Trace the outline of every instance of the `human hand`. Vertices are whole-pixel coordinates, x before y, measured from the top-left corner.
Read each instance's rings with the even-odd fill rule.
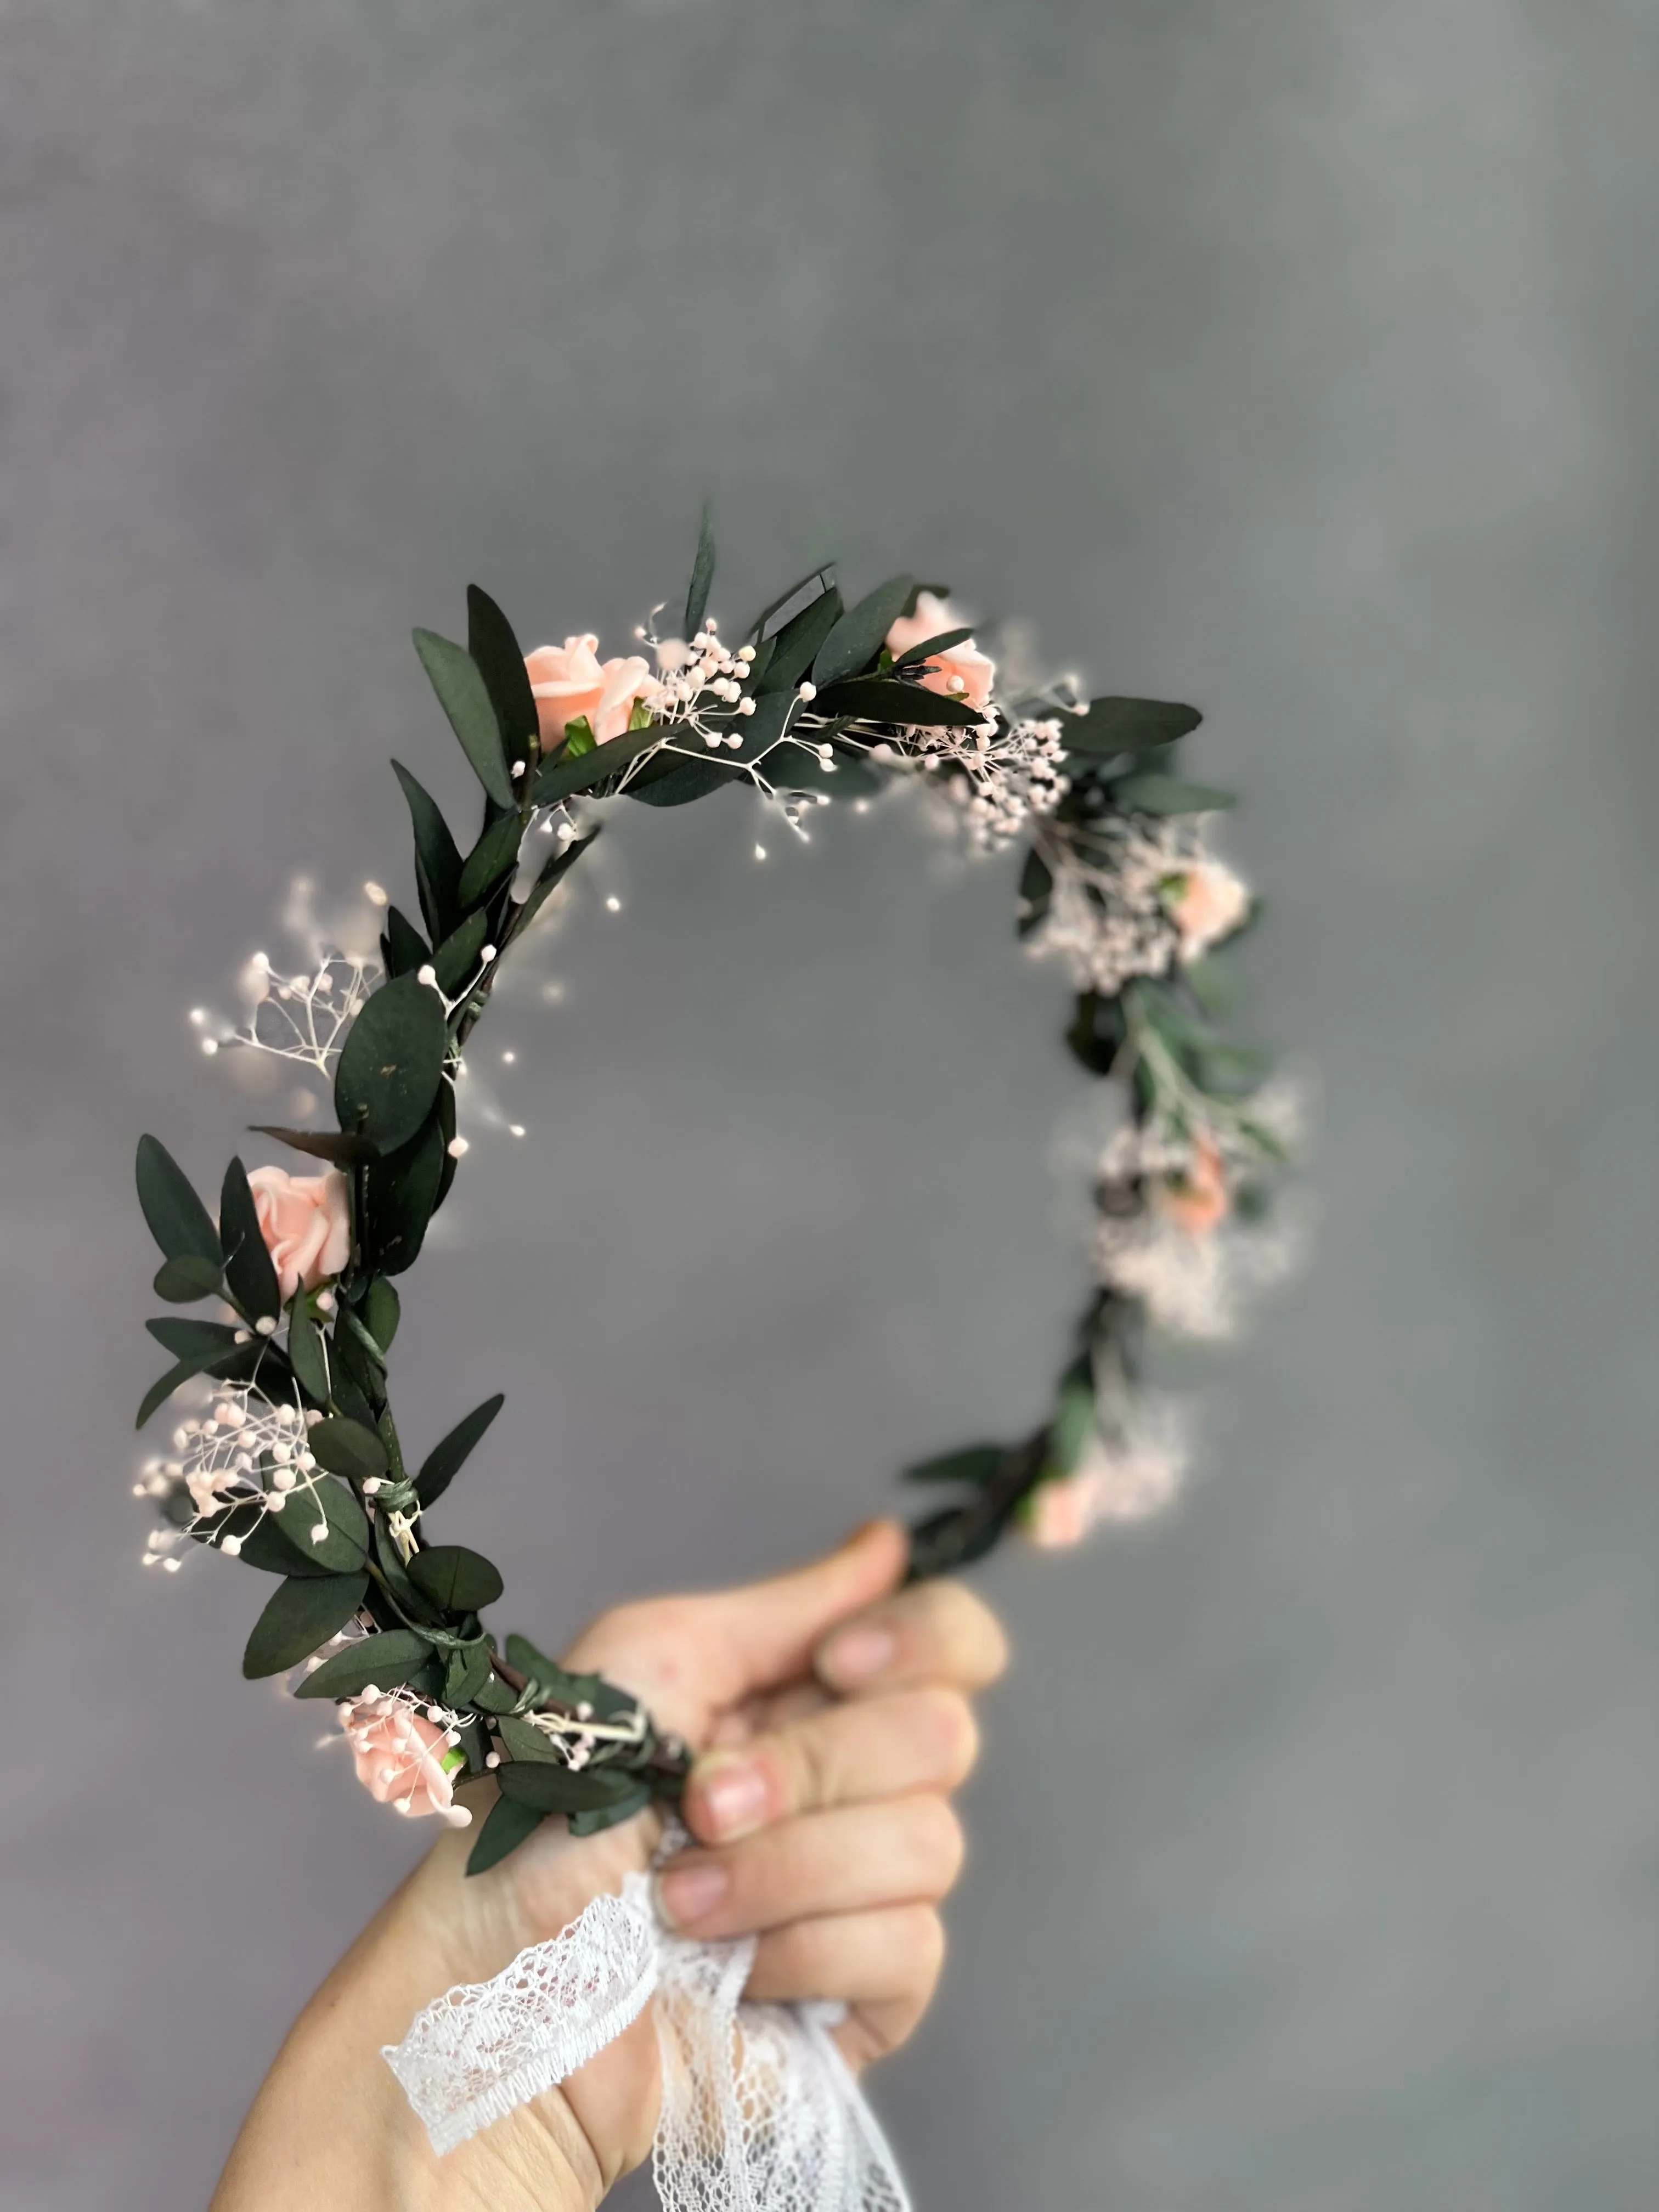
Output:
[[[665,1917],[696,1937],[759,1936],[748,1994],[763,1999],[837,1998],[850,2008],[836,2038],[854,2067],[902,2043],[927,2007],[943,1957],[938,1906],[962,1863],[961,1833],[947,1797],[972,1766],[977,1738],[968,1694],[994,1680],[1005,1662],[1001,1631],[981,1601],[957,1585],[934,1582],[900,1591],[906,1540],[895,1523],[878,1522],[830,1557],[790,1575],[728,1592],[641,1601],[608,1612],[575,1643],[566,1663],[617,1680],[698,1751],[683,1811],[696,1844],[662,1873],[658,1893]],[[486,2205],[496,2212],[591,2206],[649,2150],[660,2092],[654,2031],[647,2015],[564,2083],[438,2162],[377,2052],[401,2037],[419,2007],[454,1982],[487,1979],[650,1861],[662,1824],[654,1814],[581,1841],[552,1822],[487,1875],[463,1877],[470,1837],[446,1834],[325,1984],[293,2032],[243,2130],[215,2202],[215,2212],[325,2205],[332,2212],[409,2212]]]

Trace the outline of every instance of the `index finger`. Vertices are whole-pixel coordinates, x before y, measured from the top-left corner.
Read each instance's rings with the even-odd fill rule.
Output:
[[[969,1691],[983,1688],[999,1678],[1007,1664],[1007,1641],[997,1618],[976,1595],[952,1581],[927,1581],[880,1599],[850,1620],[837,1625],[820,1642],[813,1656],[813,1672],[829,1688],[844,1695],[861,1695],[927,1681],[941,1682]]]

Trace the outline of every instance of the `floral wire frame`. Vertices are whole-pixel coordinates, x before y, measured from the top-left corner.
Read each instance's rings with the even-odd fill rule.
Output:
[[[428,792],[394,763],[412,820],[422,931],[393,905],[386,911],[379,966],[328,950],[308,974],[284,980],[256,955],[252,1018],[236,1040],[332,1075],[337,1130],[260,1128],[325,1166],[314,1178],[229,1164],[216,1219],[154,1137],[138,1146],[137,1194],[164,1258],[154,1287],[170,1304],[222,1301],[230,1319],[156,1318],[146,1326],[174,1361],[143,1400],[141,1427],[180,1386],[206,1377],[211,1395],[137,1486],[161,1506],[147,1559],[175,1567],[191,1540],[279,1578],[250,1636],[242,1667],[251,1679],[306,1668],[295,1695],[335,1701],[362,1778],[383,1802],[466,1825],[453,1784],[491,1770],[501,1790],[471,1853],[470,1872],[496,1863],[554,1812],[590,1833],[680,1792],[689,1753],[619,1687],[564,1670],[521,1636],[499,1645],[481,1617],[502,1591],[495,1565],[469,1547],[429,1540],[426,1521],[502,1404],[488,1399],[416,1462],[407,1455],[389,1403],[388,1361],[400,1314],[394,1278],[410,1267],[466,1147],[456,1127],[455,1077],[505,957],[600,831],[583,802],[620,794],[667,807],[746,782],[799,830],[807,808],[916,780],[956,800],[975,846],[1030,841],[1020,884],[1020,933],[1034,952],[1064,959],[1077,987],[1070,1050],[1121,1097],[1121,1122],[1097,1167],[1093,1291],[1049,1413],[1023,1440],[970,1445],[906,1471],[950,1498],[912,1530],[912,1574],[924,1577],[977,1559],[1018,1523],[1047,1544],[1157,1510],[1181,1478],[1179,1425],[1142,1382],[1148,1330],[1222,1334],[1236,1288],[1268,1269],[1275,1248],[1255,1230],[1291,1132],[1286,1102],[1260,1057],[1227,1044],[1214,1023],[1223,996],[1212,948],[1254,918],[1243,885],[1204,848],[1206,823],[1230,798],[1176,775],[1175,746],[1201,719],[1188,706],[1119,697],[1083,699],[1070,678],[1021,698],[997,696],[994,671],[937,590],[901,575],[847,606],[827,567],[774,601],[733,651],[706,614],[715,550],[705,514],[679,639],[639,633],[654,653],[599,664],[592,636],[525,656],[495,602],[471,587],[467,647],[417,630],[422,665],[485,793],[482,831],[465,855]]]

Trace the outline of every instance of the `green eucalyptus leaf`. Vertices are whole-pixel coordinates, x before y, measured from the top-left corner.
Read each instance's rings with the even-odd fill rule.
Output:
[[[1194,784],[1171,776],[1149,772],[1119,779],[1109,787],[1113,801],[1119,809],[1160,817],[1200,813],[1231,808],[1236,802],[1232,794],[1217,788]]]
[[[412,1139],[428,1117],[442,1077],[448,1036],[443,1005],[435,991],[407,975],[386,983],[370,996],[348,1031],[336,1073],[335,1101],[341,1127],[364,1134],[384,1152],[391,1152]]]
[[[897,726],[976,726],[987,719],[985,712],[954,697],[934,692],[921,684],[890,676],[855,678],[841,682],[821,692],[815,706],[819,712]]]
[[[715,756],[702,759],[665,755],[659,763],[629,784],[626,796],[655,807],[672,807],[691,803],[745,777],[742,769]]]
[[[569,796],[595,789],[662,741],[662,730],[653,724],[643,729],[627,732],[578,757],[562,757],[543,766],[532,793],[536,805],[550,805]]]
[[[377,1277],[371,1280],[363,1296],[362,1305],[362,1318],[371,1334],[383,1352],[389,1352],[395,1337],[401,1316],[401,1302],[395,1286],[384,1278]]]
[[[503,1796],[497,1799],[481,1827],[468,1858],[465,1872],[468,1876],[482,1874],[495,1865],[532,1836],[541,1824],[543,1814],[533,1807]]]
[[[445,1106],[453,1101],[447,1085],[441,1085],[439,1103],[414,1139],[372,1168],[368,1174],[364,1245],[374,1265],[385,1275],[404,1273],[418,1256],[428,1224],[438,1203],[447,1163]]]
[[[432,954],[426,940],[395,905],[388,908],[386,929],[383,939],[388,978],[416,972],[431,960]]]
[[[475,584],[467,586],[468,645],[471,656],[479,671],[492,703],[507,762],[526,757],[538,734],[538,714],[523,653],[503,612],[489,595]]]
[[[702,628],[715,568],[716,550],[708,502],[704,503],[701,515],[697,544],[684,611],[683,637],[690,641]]]
[[[820,647],[812,665],[812,678],[820,690],[840,679],[858,675],[876,659],[894,623],[899,619],[914,587],[915,579],[902,574],[882,583],[839,617]]]
[[[1174,742],[1200,726],[1203,718],[1200,710],[1176,702],[1104,696],[1091,701],[1086,710],[1079,714],[1062,713],[1059,717],[1062,741],[1067,752],[1100,757],[1151,749]]]
[[[409,1564],[410,1577],[418,1589],[447,1613],[477,1612],[498,1600],[503,1587],[500,1573],[489,1559],[464,1546],[435,1546],[416,1553]]]
[[[821,564],[798,580],[762,610],[747,634],[758,646],[775,641],[763,639],[763,634],[772,617],[791,604],[800,593],[816,582],[824,592],[836,588],[836,565],[832,561]]]
[[[575,1838],[589,1837],[620,1824],[644,1809],[650,1804],[653,1793],[649,1784],[638,1784],[634,1789],[609,1806],[573,1814],[568,1819],[568,1832]]]
[[[516,867],[524,829],[516,811],[501,816],[486,829],[464,864],[459,887],[459,898],[463,909],[471,909],[485,900]]]
[[[234,1299],[252,1319],[277,1316],[282,1308],[277,1276],[264,1237],[246,1174],[240,1158],[232,1158],[226,1170],[222,1190],[219,1232],[225,1255],[225,1275]]]
[[[243,1657],[242,1672],[247,1679],[258,1679],[294,1668],[342,1628],[358,1610],[367,1587],[367,1577],[360,1573],[318,1578],[297,1577],[284,1581],[271,1595],[251,1633]]]
[[[249,1503],[233,1506],[197,1522],[191,1533],[196,1540],[204,1543],[232,1534],[241,1547],[235,1555],[241,1563],[263,1571],[285,1577],[315,1578],[335,1571],[299,1550],[282,1534],[282,1516],[270,1513],[262,1504]]]
[[[404,1685],[431,1656],[432,1647],[421,1637],[406,1628],[385,1630],[351,1644],[329,1658],[295,1688],[296,1698],[340,1699],[356,1696],[372,1686],[383,1691]]]
[[[911,1482],[960,1482],[981,1486],[994,1479],[1007,1463],[1008,1447],[999,1444],[986,1444],[962,1448],[903,1468],[901,1479]]]
[[[598,1767],[574,1771],[561,1764],[527,1759],[501,1765],[496,1778],[503,1796],[544,1813],[580,1813],[610,1808],[638,1790],[637,1778],[625,1772]]]
[[[764,675],[757,685],[757,696],[791,689],[802,679],[842,613],[840,592],[833,586],[809,604],[778,633]]]
[[[364,1137],[329,1130],[301,1130],[274,1125],[249,1125],[251,1132],[273,1137],[307,1156],[325,1160],[335,1166],[349,1167],[379,1158],[377,1148]]]
[[[333,1416],[316,1424],[308,1432],[309,1447],[320,1466],[356,1483],[386,1476],[389,1464],[386,1449],[377,1432],[344,1416]]]
[[[351,1572],[362,1565],[371,1540],[369,1523],[354,1492],[341,1481],[313,1476],[309,1486],[289,1492],[280,1516],[283,1536],[303,1557],[336,1573]],[[311,1540],[313,1528],[326,1524],[327,1535],[314,1542]]]
[[[499,1392],[474,1409],[434,1446],[425,1460],[416,1480],[415,1487],[422,1509],[431,1506],[447,1490],[456,1474],[492,1424],[505,1401]]]
[[[495,707],[478,665],[464,648],[429,630],[418,629],[413,633],[416,651],[460,744],[490,800],[506,811],[516,805]]]
[[[428,932],[434,943],[450,932],[459,916],[459,887],[463,862],[456,842],[439,807],[412,774],[394,758],[392,763],[410,809],[415,841],[421,905]]]
[[[157,1342],[179,1359],[199,1358],[204,1367],[235,1348],[238,1329],[231,1324],[171,1316],[158,1316],[146,1321],[146,1328]]]
[[[326,1405],[330,1395],[329,1370],[319,1325],[312,1312],[306,1295],[302,1290],[290,1304],[288,1342],[289,1354],[294,1370],[307,1395],[319,1406]]]
[[[503,1747],[513,1759],[546,1762],[565,1767],[567,1762],[562,1753],[556,1748],[549,1737],[526,1718],[503,1715],[498,1721],[496,1731]]]
[[[159,1140],[147,1133],[138,1140],[136,1165],[136,1180],[140,1205],[153,1237],[167,1261],[196,1259],[218,1266],[222,1255],[216,1228],[189,1181]]]
[[[944,631],[921,641],[897,656],[893,664],[895,670],[905,670],[926,662],[945,653],[952,647],[968,641],[973,635],[973,625],[967,625]]]
[[[432,960],[439,987],[447,998],[455,999],[478,971],[480,955],[489,933],[489,915],[481,908],[466,917],[438,949]],[[503,817],[512,828],[517,829],[517,817]]]
[[[444,1701],[448,1707],[460,1711],[470,1707],[492,1671],[490,1650],[482,1639],[476,1643],[449,1651],[447,1660]]]
[[[203,1256],[188,1255],[165,1261],[155,1276],[153,1286],[157,1296],[169,1302],[178,1304],[193,1303],[219,1291],[223,1273],[217,1262]]]
[[[522,907],[519,926],[520,932],[528,927],[549,896],[579,858],[591,846],[600,833],[597,828],[586,836],[572,841],[550,858],[539,872]]]

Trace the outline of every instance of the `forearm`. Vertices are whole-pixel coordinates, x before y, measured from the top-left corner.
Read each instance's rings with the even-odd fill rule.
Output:
[[[440,2161],[380,2053],[383,2045],[400,2040],[417,2010],[433,1996],[431,1936],[408,1887],[392,1899],[314,1996],[290,2031],[244,2124],[210,2207],[210,2212],[593,2212],[605,2186],[586,2136],[560,2092],[544,2095]]]

